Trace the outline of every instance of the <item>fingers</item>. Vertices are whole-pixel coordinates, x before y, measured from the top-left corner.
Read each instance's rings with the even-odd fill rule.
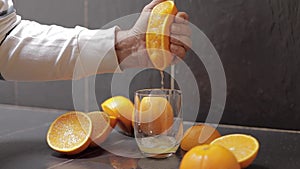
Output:
[[[173,23],[171,26],[171,33],[173,34],[182,35],[191,36],[191,32],[192,33],[191,29],[188,24],[177,23]]]
[[[152,0],[152,2],[145,6],[143,10],[143,12],[151,12],[152,9],[158,4],[166,0]]]
[[[188,23],[189,17],[187,13],[185,12],[178,12],[176,15],[175,19],[175,23]]]
[[[172,44],[171,43],[170,48],[171,53],[172,53],[176,56],[181,58],[182,59],[185,57],[186,53],[186,51],[184,47],[178,45]]]
[[[171,45],[172,44],[178,45],[183,47],[187,50],[189,50],[192,46],[192,42],[190,38],[190,37],[182,35],[174,35],[172,34],[170,38]]]
[[[190,49],[192,45],[192,42],[190,37],[192,34],[192,32],[188,22],[189,16],[184,12],[178,12],[175,18],[175,20],[173,24],[172,22],[171,29],[171,34],[170,41],[172,46],[173,44],[173,48],[175,51],[174,46],[177,46],[177,52],[182,55],[183,54],[182,50],[184,50],[184,55],[186,52],[186,51]],[[183,57],[181,56],[180,56],[181,58]]]

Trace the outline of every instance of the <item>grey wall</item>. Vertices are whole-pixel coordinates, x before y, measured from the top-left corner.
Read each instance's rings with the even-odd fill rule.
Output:
[[[237,124],[246,124],[260,126],[282,128],[295,128],[300,129],[300,106],[299,102],[300,98],[299,83],[300,78],[299,74],[300,52],[300,0],[200,0],[189,3],[182,1],[177,2],[181,9],[188,11],[191,16],[191,21],[204,31],[216,48],[219,53],[224,66],[227,80],[228,90],[227,102],[225,111],[222,121],[228,123],[233,121]],[[200,71],[196,65],[193,57],[187,59],[187,61],[193,68],[194,72],[199,79],[198,80],[202,85],[200,88],[204,103],[200,112],[205,112],[208,108],[209,103],[206,103],[210,96],[209,82],[205,71]],[[199,118],[203,119],[206,113],[203,113]]]
[[[227,101],[222,123],[290,129],[300,129],[300,105],[298,101],[300,97],[299,85],[300,45],[300,1],[296,0],[180,0],[176,1],[178,9],[189,12],[191,22],[200,28],[210,39],[220,55],[226,74],[228,89]],[[150,1],[131,0],[28,0],[14,0],[18,11],[25,19],[31,19],[48,24],[57,24],[69,27],[77,25],[87,26],[91,28],[98,28],[113,20],[128,14],[136,13]],[[58,82],[26,83],[12,82],[0,82],[0,103],[64,109],[73,109],[71,81],[60,81]],[[201,97],[201,105],[199,112],[198,120],[203,121],[209,108],[210,102],[210,86],[208,76],[203,65],[194,53],[190,52],[185,60],[197,78]],[[139,88],[159,86],[159,73],[155,71],[146,71],[139,74],[131,86],[132,91]],[[96,86],[96,96],[99,103],[110,96],[110,84],[112,75],[97,75]],[[82,90],[87,93],[86,99],[90,93],[88,79],[84,81],[86,85]],[[190,99],[190,105],[196,104]],[[89,108],[89,101],[84,101]]]

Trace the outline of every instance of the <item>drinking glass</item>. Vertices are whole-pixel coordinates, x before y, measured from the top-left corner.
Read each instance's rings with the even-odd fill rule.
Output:
[[[183,133],[183,117],[181,109],[182,101],[181,97],[182,97],[181,91],[173,89],[143,89],[135,92],[134,105],[135,105],[134,116],[134,132],[136,141],[139,148],[143,155],[147,157],[159,158],[163,158],[168,157],[175,153],[179,146]]]

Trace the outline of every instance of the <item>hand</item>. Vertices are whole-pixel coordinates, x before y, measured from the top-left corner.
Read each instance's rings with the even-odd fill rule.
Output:
[[[116,46],[116,50],[120,65],[122,69],[137,67],[153,67],[153,66],[149,58],[146,50],[145,39],[145,35],[147,28],[148,19],[151,11],[155,5],[165,0],[153,0],[151,3],[145,6],[139,18],[133,27],[129,30],[121,31],[117,32],[116,39],[117,43]],[[187,13],[183,12],[178,12],[171,26],[170,45],[170,51],[176,56],[174,60],[178,59],[177,57],[183,59],[191,46],[191,40],[190,38],[191,34],[191,30],[189,26]]]
[[[192,44],[191,38],[190,37],[192,33],[188,20],[189,18],[188,14],[184,12],[178,12],[176,16],[173,24],[171,25],[170,50],[175,56],[174,61],[175,61],[180,58],[181,59],[182,59],[186,56],[186,52],[191,48]]]

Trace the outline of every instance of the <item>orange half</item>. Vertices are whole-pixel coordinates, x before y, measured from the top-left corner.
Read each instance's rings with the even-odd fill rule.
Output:
[[[171,25],[174,20],[174,15],[176,15],[177,11],[177,9],[173,1],[164,1],[155,6],[151,12],[148,22],[148,25],[146,35],[146,48],[150,59],[156,69],[163,70],[170,65],[173,59],[173,57],[171,53],[170,52],[170,29]]]
[[[117,124],[121,129],[124,132],[128,135],[133,135],[132,117],[133,117],[134,106],[132,102],[127,98],[123,96],[114,96],[104,101],[101,105],[102,110],[107,113],[111,116],[116,117],[117,121]]]
[[[50,147],[54,150],[61,153],[70,155],[77,154],[81,152],[87,148],[91,142],[90,137],[92,133],[92,122],[89,117],[85,114],[81,112],[73,111],[74,112],[69,112],[60,116],[51,124],[47,134],[47,142]]]
[[[188,129],[186,131],[181,142],[180,146],[183,150],[187,151],[196,146],[204,144],[208,144],[212,142],[215,139],[221,136],[221,135],[216,128],[213,127],[208,125],[200,124],[201,125],[196,125],[192,126]]]
[[[228,135],[222,136],[218,138],[211,142],[211,144],[216,145],[220,145],[230,150],[236,157],[238,161],[242,168],[246,168],[247,167],[253,162],[257,155],[259,148],[259,143],[256,138],[252,136],[243,134],[232,134]]]
[[[92,121],[93,127],[92,133],[91,135],[92,143],[89,145],[92,147],[98,146],[99,145],[107,139],[113,128],[114,127],[111,127],[116,125],[116,121],[111,121],[111,119],[117,119],[114,117],[111,118],[107,113],[99,111],[96,111],[88,113],[88,115]]]

